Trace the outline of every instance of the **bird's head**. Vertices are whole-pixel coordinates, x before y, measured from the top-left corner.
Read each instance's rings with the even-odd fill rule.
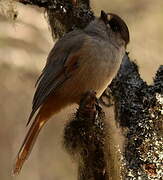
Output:
[[[123,19],[118,16],[118,15],[111,13],[106,13],[103,11],[101,11],[101,14],[100,19],[105,23],[107,27],[111,29],[113,32],[114,33],[120,35],[120,37],[124,40],[125,44],[126,47],[129,42],[130,40],[129,30],[126,24]]]

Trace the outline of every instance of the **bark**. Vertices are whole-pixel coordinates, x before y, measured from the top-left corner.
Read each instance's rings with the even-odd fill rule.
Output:
[[[138,68],[136,64],[130,60],[128,56],[126,55],[123,60],[121,67],[117,76],[113,81],[110,87],[115,100],[115,104],[116,120],[120,126],[123,130],[123,135],[125,136],[124,151],[123,155],[124,159],[125,166],[123,176],[124,174],[124,179],[138,179],[140,178],[144,180],[153,179],[161,179],[162,175],[162,156],[161,158],[163,143],[162,139],[163,131],[163,65],[159,68],[154,79],[154,84],[148,86],[147,83],[142,80],[139,74]]]

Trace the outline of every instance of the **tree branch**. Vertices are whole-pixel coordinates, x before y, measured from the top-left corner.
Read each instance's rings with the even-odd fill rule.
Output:
[[[162,150],[163,144],[162,138],[163,126],[163,66],[161,66],[157,72],[156,76],[154,80],[154,85],[148,86],[141,78],[139,74],[137,65],[134,62],[130,61],[129,57],[126,55],[123,60],[121,67],[117,76],[113,81],[110,87],[112,91],[115,100],[115,104],[116,120],[120,125],[123,129],[123,133],[126,138],[125,143],[125,148],[124,155],[126,167],[125,170],[126,170],[124,179],[143,178],[144,180],[153,179],[157,179],[161,178],[162,160],[160,155]]]
[[[80,106],[73,118],[70,122],[66,125],[64,135],[64,143],[67,150],[72,156],[76,158],[79,163],[79,168],[78,172],[79,180],[89,180],[87,179],[96,180],[107,180],[108,176],[107,151],[105,150],[107,145],[107,125],[105,122],[105,117],[104,113],[97,103],[96,96],[95,92],[88,92],[85,96],[81,101]]]
[[[94,19],[94,15],[92,11],[90,9],[90,5],[89,0],[19,0],[19,2],[24,4],[27,5],[27,4],[34,5],[40,7],[44,7],[47,14],[52,33],[53,37],[54,38],[58,38],[62,36],[63,36],[63,34],[72,30],[75,28],[78,28],[83,29],[88,23]]]

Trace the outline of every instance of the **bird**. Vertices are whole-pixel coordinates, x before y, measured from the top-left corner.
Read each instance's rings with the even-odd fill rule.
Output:
[[[34,119],[21,146],[16,158],[16,162],[13,169],[13,174],[19,174],[20,170],[30,154],[40,131],[47,121],[54,115],[62,109],[74,103],[79,104],[82,97],[88,91],[96,91],[96,97],[99,98],[116,75],[120,66],[123,57],[130,39],[129,31],[128,27],[123,19],[114,13],[107,13],[102,10],[100,16],[95,18],[83,29],[75,29],[67,33],[56,42],[49,54],[44,68],[36,83],[36,90],[33,99],[33,106],[27,124],[28,125],[30,124],[32,119]]]

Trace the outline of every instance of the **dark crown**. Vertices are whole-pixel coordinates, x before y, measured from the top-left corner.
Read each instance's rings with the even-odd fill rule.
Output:
[[[125,42],[126,46],[128,44],[130,40],[129,31],[129,30],[126,24],[118,15],[111,13],[106,13],[103,11],[101,11],[101,17],[100,17],[104,22],[105,24],[109,24],[112,30],[112,31],[120,33],[120,34],[122,38]]]

